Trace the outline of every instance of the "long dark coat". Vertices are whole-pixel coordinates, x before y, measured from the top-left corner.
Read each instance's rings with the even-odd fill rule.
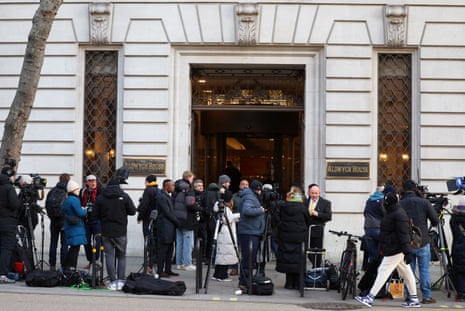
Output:
[[[304,204],[300,202],[290,202],[284,201],[279,204],[278,244],[278,248],[276,270],[283,273],[299,273],[300,269],[301,252],[302,242],[307,242],[307,233],[309,218],[308,212]]]
[[[156,203],[157,207],[159,211],[158,216],[156,221],[157,233],[157,241],[160,243],[169,244],[174,242],[176,237],[176,228],[180,226],[180,224],[175,215],[174,203],[172,198],[169,194],[162,190],[161,195],[157,196]]]

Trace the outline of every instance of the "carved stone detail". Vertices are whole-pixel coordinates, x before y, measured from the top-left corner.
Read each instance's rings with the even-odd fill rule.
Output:
[[[90,38],[90,42],[94,44],[109,44],[111,36],[112,18],[112,4],[109,2],[95,2],[89,4],[89,20]]]
[[[391,5],[385,6],[385,32],[386,46],[396,48],[402,47],[406,45],[407,25],[407,6]]]
[[[236,12],[238,23],[238,31],[237,36],[239,45],[249,46],[257,44],[257,25],[258,9],[257,4],[253,3],[240,3],[236,8]]]

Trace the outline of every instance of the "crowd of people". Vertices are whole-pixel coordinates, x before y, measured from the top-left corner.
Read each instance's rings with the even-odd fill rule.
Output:
[[[242,179],[228,162],[227,172],[235,175],[222,174],[205,188],[204,180],[196,179],[193,172],[186,170],[180,179],[164,179],[160,190],[156,175],[148,175],[145,180],[145,188],[137,208],[129,196],[119,185],[126,183],[125,177],[117,174],[105,187],[99,186],[95,175],[87,175],[83,188],[67,174],[60,175],[57,184],[47,194],[46,210],[50,220],[50,239],[49,256],[50,270],[78,270],[78,254],[83,245],[88,263],[83,268],[88,269],[98,261],[99,252],[92,251],[102,244],[111,289],[120,289],[125,278],[128,216],[137,214],[137,222],[142,224],[143,238],[152,237],[145,272],[165,279],[179,274],[172,269],[191,271],[196,269],[192,255],[196,251],[203,262],[214,266],[213,280],[220,282],[231,282],[230,275],[238,275],[238,288],[247,293],[253,269],[257,269],[257,259],[265,241],[270,239],[276,260],[276,270],[285,274],[285,289],[300,289],[301,247],[302,243],[313,249],[323,248],[325,224],[332,219],[331,202],[320,195],[320,186],[311,183],[305,192],[299,184],[292,184],[285,194],[269,203],[263,195],[269,189],[261,181]],[[413,307],[436,302],[432,296],[429,266],[431,258],[429,234],[429,226],[438,226],[439,220],[436,211],[414,181],[406,180],[399,194],[393,184],[379,186],[368,198],[363,212],[368,265],[378,265],[376,278],[368,291],[354,299],[368,306],[372,305],[377,294],[396,269],[405,282],[408,296],[403,307]],[[0,283],[13,283],[8,276],[16,243],[17,224],[37,225],[37,221],[28,219],[25,224],[20,212],[24,203],[13,187],[14,173],[4,169],[0,175]],[[465,298],[464,270],[465,216],[465,202],[454,207],[450,223],[453,235],[452,255],[455,272],[454,284],[459,298]],[[411,223],[420,228],[422,235],[421,247],[411,247]],[[314,268],[323,266],[321,255],[309,258]],[[418,295],[415,280],[417,268],[420,286]],[[200,249],[194,250],[195,240],[201,239]],[[60,265],[56,264],[58,245],[60,249]],[[29,254],[28,259],[37,267],[37,261]],[[33,200],[41,199],[40,191]]]

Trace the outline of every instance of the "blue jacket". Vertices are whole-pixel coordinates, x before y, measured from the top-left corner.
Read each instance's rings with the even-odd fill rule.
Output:
[[[68,193],[68,196],[65,200],[62,205],[62,209],[65,216],[64,228],[66,239],[66,244],[71,246],[82,245],[87,244],[86,233],[84,223],[84,218],[87,214],[87,210],[82,208],[79,197],[71,193]],[[67,216],[76,216],[80,218],[79,223],[75,225],[69,224],[67,220]]]
[[[242,206],[240,212],[240,220],[238,224],[238,234],[243,235],[251,235],[260,236],[264,234],[265,226],[265,215],[261,208],[261,204],[256,193],[249,188],[244,188],[246,189],[241,190],[240,194]]]

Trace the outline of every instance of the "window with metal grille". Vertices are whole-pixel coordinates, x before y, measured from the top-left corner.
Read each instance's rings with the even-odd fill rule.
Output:
[[[118,53],[115,51],[87,51],[86,53],[84,114],[84,129],[83,146],[84,152],[83,171],[83,175],[93,174],[96,175],[99,182],[105,184],[111,179],[115,171],[116,126],[117,82],[117,63]]]
[[[378,185],[391,181],[399,190],[402,185],[403,181],[411,178],[411,149],[412,99],[411,54],[379,54],[378,59],[378,173]]]

